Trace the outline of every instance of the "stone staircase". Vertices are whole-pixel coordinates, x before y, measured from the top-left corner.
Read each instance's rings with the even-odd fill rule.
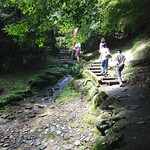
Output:
[[[62,48],[60,48],[59,58],[59,62],[63,64],[64,63],[68,63],[70,61],[71,57],[70,51],[66,49]]]
[[[107,75],[109,76],[105,77],[104,78],[104,74],[101,73],[101,63],[97,61],[94,61],[94,63],[93,61],[85,72],[86,73],[87,73],[94,82],[99,86],[100,84],[104,84],[109,85],[119,84],[117,77],[117,76],[111,74],[111,73]],[[124,80],[123,82],[125,82]]]

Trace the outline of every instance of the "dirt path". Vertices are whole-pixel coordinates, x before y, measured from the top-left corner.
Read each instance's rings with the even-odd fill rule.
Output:
[[[135,87],[131,87],[126,85],[125,87],[119,87],[119,85],[114,85],[112,86],[106,87],[102,87],[102,88],[108,95],[117,96],[120,100],[120,101],[118,109],[118,113],[120,111],[125,116],[126,122],[126,124],[124,121],[124,125],[122,125],[118,131],[118,133],[122,134],[124,139],[123,139],[120,150],[149,150],[150,148],[150,141],[149,143],[150,135],[150,93],[147,91],[139,89]]]

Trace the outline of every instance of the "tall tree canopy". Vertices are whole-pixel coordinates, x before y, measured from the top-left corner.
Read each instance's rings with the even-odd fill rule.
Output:
[[[11,7],[16,10],[19,10],[20,14],[20,18],[13,20],[13,22],[5,26],[4,30],[9,34],[13,36],[15,41],[19,42],[21,44],[25,42],[29,42],[36,43],[41,47],[48,36],[48,31],[55,29],[55,27],[59,27],[62,33],[67,39],[70,46],[73,42],[73,40],[83,42],[87,40],[94,31],[98,32],[103,35],[111,34],[121,38],[129,32],[132,32],[139,29],[141,26],[150,24],[149,13],[150,15],[150,1],[146,0],[140,1],[142,0],[10,0],[6,0],[4,7]],[[79,28],[77,36],[74,40],[73,38],[73,29],[77,27]]]

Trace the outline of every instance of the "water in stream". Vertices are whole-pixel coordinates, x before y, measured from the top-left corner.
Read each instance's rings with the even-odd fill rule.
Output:
[[[68,75],[59,80],[58,81],[55,85],[51,86],[51,85],[43,89],[43,92],[37,96],[32,97],[27,99],[26,101],[22,101],[21,103],[21,107],[17,106],[11,106],[11,108],[6,112],[1,115],[0,120],[0,127],[3,131],[4,130],[7,128],[8,128],[17,123],[21,123],[29,121],[31,118],[35,118],[38,115],[40,115],[44,113],[46,107],[57,99],[63,90],[70,82],[72,77],[70,76],[72,75]]]

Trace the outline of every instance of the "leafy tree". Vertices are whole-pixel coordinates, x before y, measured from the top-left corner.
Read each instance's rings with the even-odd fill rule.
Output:
[[[12,1],[7,0],[4,7],[11,7],[15,9],[18,8],[21,12],[21,16],[20,20],[17,20],[13,23],[6,26],[6,30],[9,34],[14,36],[14,40],[21,44],[25,42],[29,42],[36,43],[40,46],[43,46],[44,41],[48,38],[48,33],[56,27],[60,27],[61,34],[65,36],[70,46],[74,42],[80,41],[82,43],[92,36],[96,31],[100,33],[96,36],[101,35],[109,36],[107,35],[114,35],[118,37],[118,38],[122,38],[132,31],[133,32],[137,31],[140,27],[146,24],[149,25],[149,1],[147,0],[139,1],[141,0],[85,0],[39,0],[10,0]],[[73,29],[77,27],[79,28],[78,33],[76,38],[73,38]]]

